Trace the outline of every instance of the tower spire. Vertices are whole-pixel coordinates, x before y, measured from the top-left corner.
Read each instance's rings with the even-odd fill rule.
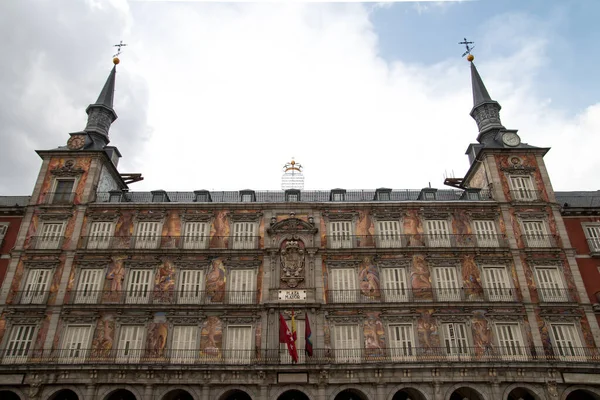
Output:
[[[117,115],[113,108],[113,104],[116,75],[116,65],[120,62],[116,56],[113,60],[114,65],[110,73],[96,102],[88,106],[86,110],[88,117],[87,125],[84,130],[92,137],[94,143],[102,147],[106,146],[109,142],[109,130],[112,123],[117,119]]]
[[[484,143],[493,141],[495,136],[498,131],[505,128],[501,122],[499,113],[501,109],[500,104],[491,98],[473,61],[475,57],[470,53],[467,58],[470,63],[473,98],[473,107],[470,114],[477,124],[479,130],[479,134],[477,138],[477,142]]]

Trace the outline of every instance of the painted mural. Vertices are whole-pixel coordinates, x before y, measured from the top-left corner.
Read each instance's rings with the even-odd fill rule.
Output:
[[[471,324],[472,327],[473,341],[476,356],[480,356],[490,353],[492,346],[492,333],[491,328],[485,314],[486,310],[477,310],[473,312]]]
[[[168,338],[168,324],[165,322],[154,322],[149,325],[147,336],[146,345],[146,353],[147,357],[152,358],[159,358],[164,357],[165,353],[165,348]],[[159,321],[165,318],[158,318]]]
[[[122,210],[121,215],[119,219],[116,224],[114,234],[118,237],[130,237],[133,233],[134,226],[133,222],[134,216],[134,211],[130,210]]]
[[[123,282],[126,271],[124,265],[124,261],[128,257],[124,255],[111,256],[111,261],[108,268],[104,285],[104,289],[102,298],[102,302],[117,302],[119,301],[123,291]]]
[[[365,210],[360,210],[358,213],[358,219],[356,223],[356,230],[357,240],[359,247],[374,247],[374,224],[371,217],[370,212]]]
[[[172,262],[169,258],[165,258],[156,273],[153,295],[154,299],[160,302],[170,303],[173,299],[175,286],[175,268]]]
[[[115,322],[112,316],[104,314],[98,319],[92,342],[92,355],[96,357],[108,357],[113,346],[115,331]]]
[[[359,267],[359,287],[362,294],[367,297],[378,299],[381,297],[379,272],[372,260],[373,256],[365,256],[362,261]]]
[[[224,210],[220,210],[215,212],[215,216],[214,221],[211,227],[210,234],[210,247],[228,247],[228,238],[230,234],[230,229],[228,217],[228,212]]]
[[[207,317],[202,326],[200,344],[200,353],[202,358],[207,359],[216,359],[221,358],[222,343],[223,335],[223,325],[221,320],[215,316]]]
[[[472,300],[481,299],[483,296],[483,290],[481,282],[480,273],[479,269],[476,264],[474,255],[465,255],[461,261],[462,266],[461,271],[462,269],[463,286],[465,290],[465,295],[467,300]]]
[[[423,228],[421,219],[419,217],[417,210],[407,210],[404,216],[403,221],[403,231],[405,235],[409,235],[407,245],[410,247],[420,246],[424,246],[423,235]]]
[[[0,317],[0,342],[2,342],[4,335],[6,331],[6,313],[3,313]]]
[[[380,319],[380,312],[368,312],[363,326],[363,331],[365,350],[365,357],[371,359],[383,359],[385,355],[386,344],[385,331],[383,324]]]
[[[326,357],[332,357],[333,353],[332,354],[331,339],[331,332],[330,327],[328,321],[326,321],[323,327],[324,342],[325,354]]]
[[[479,163],[477,167],[475,172],[466,186],[470,188],[480,188],[484,189],[488,187],[488,181],[484,163]]]
[[[225,296],[226,280],[226,270],[221,258],[216,258],[211,261],[211,264],[206,279],[206,292],[207,300],[213,303],[219,303],[223,302]]]
[[[58,265],[53,275],[50,287],[48,300],[48,304],[53,304],[55,303],[60,284],[62,278],[62,274],[64,269],[65,259],[66,258],[63,253],[59,258]]]
[[[21,258],[18,263],[15,272],[13,279],[11,283],[10,291],[7,297],[7,304],[12,304],[15,299],[14,299],[18,292],[20,285],[24,272],[24,264]]]
[[[78,157],[77,159],[60,157],[52,157],[48,165],[48,169],[42,185],[40,193],[39,204],[44,203],[47,199],[47,197],[53,189],[52,185],[54,183],[52,171],[58,169],[62,168],[66,169],[69,168],[74,171],[81,170],[82,172],[79,176],[78,184],[74,191],[75,193],[74,204],[80,204],[81,202],[83,192],[87,179],[88,173],[93,159]]]
[[[440,346],[440,341],[437,322],[432,316],[434,310],[416,310],[420,314],[417,323],[418,346],[422,348],[424,354],[429,354],[434,355]]]
[[[410,274],[414,300],[431,300],[433,295],[432,290],[430,272],[424,256],[419,254],[414,255]]]
[[[455,210],[453,214],[452,223],[452,233],[455,234],[457,245],[461,246],[465,246],[474,245],[473,240],[471,236],[472,232],[471,228],[470,219],[468,215],[466,210]]]
[[[48,334],[50,323],[53,313],[51,312],[47,312],[43,320],[40,328],[37,334],[36,339],[34,345],[34,349],[39,350],[44,347],[44,343]]]
[[[503,190],[506,197],[510,199],[510,187],[506,175],[502,170],[521,166],[525,169],[535,168],[532,175],[536,190],[538,190],[543,200],[548,198],[542,179],[535,155],[531,154],[523,154],[516,157],[513,155],[496,155],[495,157],[496,163],[499,169],[498,173],[499,173]],[[518,167],[514,169],[518,172]]]

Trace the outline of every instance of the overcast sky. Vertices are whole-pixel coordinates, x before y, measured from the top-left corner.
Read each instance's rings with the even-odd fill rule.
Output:
[[[127,44],[118,69],[114,106],[119,118],[111,127],[110,142],[122,151],[120,172],[141,172],[146,179],[130,186],[133,191],[163,189],[171,191],[261,189],[279,190],[283,165],[293,157],[305,167],[305,189],[370,189],[380,187],[418,189],[429,185],[443,189],[444,174],[462,177],[469,166],[464,150],[477,136],[476,124],[469,115],[472,106],[469,67],[458,44],[464,36],[475,42],[476,64],[492,97],[502,104],[501,120],[507,128],[518,129],[523,142],[551,149],[545,159],[555,190],[600,190],[600,85],[598,76],[600,29],[595,19],[600,13],[600,1],[522,0],[445,2],[349,3],[344,4],[291,2],[239,3],[102,0],[21,0],[0,2],[0,49],[4,59],[0,65],[0,195],[30,194],[41,162],[34,150],[53,148],[66,143],[69,133],[85,128],[87,104],[94,102],[112,66],[113,45],[121,40]]]

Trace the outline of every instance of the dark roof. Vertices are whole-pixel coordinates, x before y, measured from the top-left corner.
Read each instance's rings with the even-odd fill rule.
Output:
[[[564,206],[565,204],[569,207],[574,208],[600,208],[600,190],[596,191],[577,191],[559,192],[555,192],[556,197],[559,204]]]
[[[490,96],[484,84],[482,79],[477,70],[473,62],[471,62],[471,71],[473,98],[473,106],[476,107],[481,104],[493,101]]]
[[[0,207],[13,207],[17,206],[19,207],[23,207],[28,205],[30,200],[30,196],[0,196]]]

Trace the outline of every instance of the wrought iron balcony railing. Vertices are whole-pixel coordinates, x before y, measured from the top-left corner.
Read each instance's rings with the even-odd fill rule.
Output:
[[[365,348],[343,349],[315,348],[311,356],[304,354],[299,359],[299,364],[317,365],[326,364],[415,363],[455,362],[463,364],[467,362],[543,362],[595,363],[600,362],[600,357],[597,347],[556,346],[552,348],[538,348],[515,345],[502,347],[431,347]],[[240,350],[212,348],[202,349],[134,349],[130,348],[106,349],[77,348],[46,350],[31,350],[28,346],[0,349],[1,363],[6,365],[77,364],[97,365],[101,364],[116,365],[122,364],[173,365],[280,365],[291,364],[287,351],[279,348],[263,350]]]
[[[52,250],[61,249],[64,242],[65,238],[61,236],[54,236],[50,237],[44,236],[31,236],[29,240],[27,247],[28,249],[41,250]]]
[[[148,235],[146,236],[84,236],[80,238],[79,249],[140,249],[144,250],[159,249],[172,249],[191,250],[214,249],[258,249],[259,236],[162,236]]]
[[[488,288],[475,287],[473,288],[433,288],[415,289],[411,288],[401,289],[385,289],[371,290],[370,288],[350,290],[327,290],[327,303],[404,303],[425,301],[442,302],[479,302],[483,301],[494,302],[519,302],[518,290],[511,288],[492,287]]]
[[[533,201],[540,201],[542,198],[540,190],[531,190],[519,189],[517,190],[510,190],[511,198],[515,201],[526,201],[524,202]]]
[[[44,200],[45,204],[60,205],[64,205],[73,204],[75,196],[75,192],[45,192],[44,195]]]
[[[588,238],[587,241],[590,251],[593,255],[600,255],[600,238]]]
[[[493,234],[421,234],[415,235],[399,234],[377,235],[351,235],[338,234],[334,235],[325,235],[326,247],[331,249],[371,247],[372,248],[400,248],[423,247],[454,247],[477,248],[492,248],[507,247],[508,243],[504,235]]]
[[[49,290],[45,290],[31,289],[33,290],[16,291],[9,304],[20,304],[24,305],[33,304],[46,304],[47,300],[48,300]]]
[[[571,289],[561,288],[538,288],[536,289],[539,296],[539,301],[542,303],[549,303],[572,302],[576,302],[576,291]]]
[[[533,234],[527,234],[525,235],[521,235],[522,240],[525,247],[534,248],[549,248],[558,246],[558,241],[556,235],[540,234],[535,235]]]
[[[139,288],[134,290],[118,290],[114,291],[106,290],[78,290],[69,292],[69,304],[128,304],[181,305],[238,304],[257,304],[259,300],[257,291],[224,291],[202,290],[178,291],[173,290],[169,291],[142,289]]]

